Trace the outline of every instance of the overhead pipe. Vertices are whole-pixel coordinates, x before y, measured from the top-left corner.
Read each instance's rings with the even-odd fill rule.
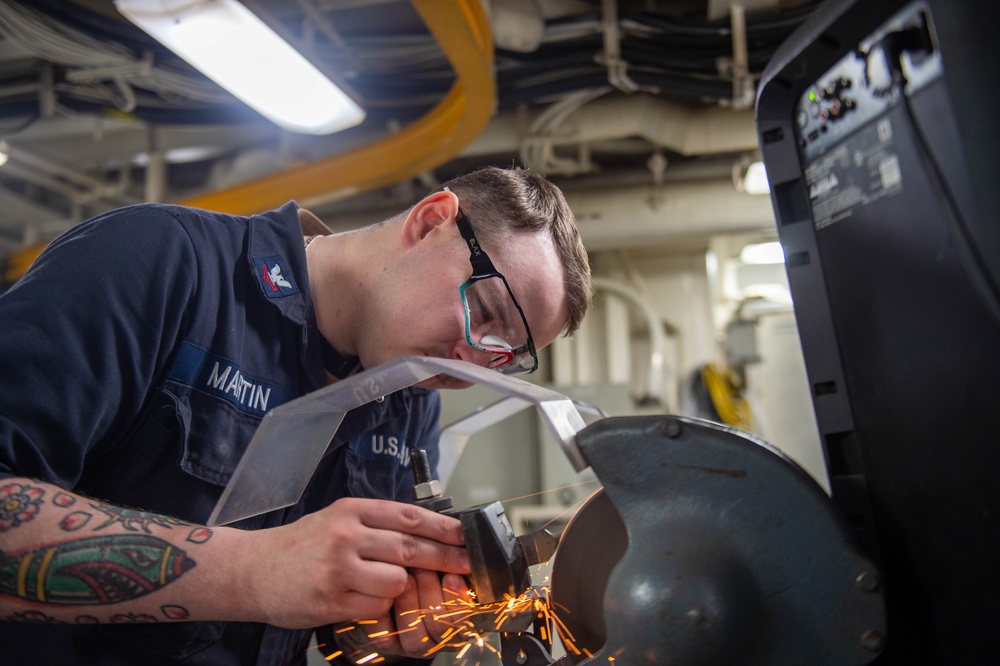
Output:
[[[696,241],[707,243],[707,239],[714,235],[775,230],[774,212],[769,198],[737,193],[728,177],[712,180],[674,183],[664,186],[661,197],[650,203],[649,186],[624,187],[581,190],[564,188],[566,199],[576,218],[582,240],[589,251],[646,247]]]
[[[544,139],[556,145],[571,145],[618,140],[631,137],[643,138],[655,146],[686,156],[741,152],[760,149],[752,109],[738,110],[717,107],[699,108],[681,104],[644,92],[637,92],[631,95],[607,96],[586,103],[561,119],[561,132],[550,126]],[[461,152],[461,156],[471,156],[507,153],[518,150],[523,138],[524,118],[513,112],[500,114],[480,136]]]
[[[413,0],[413,5],[441,47],[456,73],[456,82],[442,101],[423,117],[396,134],[359,149],[299,166],[233,187],[188,199],[185,205],[238,214],[250,214],[278,206],[291,199],[302,201],[319,198],[330,201],[390,185],[438,166],[452,158],[486,127],[495,109],[497,95],[493,72],[493,45],[488,18],[479,0],[461,0],[445,3],[434,0]]]

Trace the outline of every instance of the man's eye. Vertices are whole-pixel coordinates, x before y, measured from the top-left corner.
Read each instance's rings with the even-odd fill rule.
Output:
[[[495,320],[495,316],[492,311],[487,305],[483,299],[479,298],[477,301],[481,323],[489,323]]]

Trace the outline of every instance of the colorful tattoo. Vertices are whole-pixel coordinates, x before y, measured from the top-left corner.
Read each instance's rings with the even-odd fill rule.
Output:
[[[190,618],[190,613],[185,607],[174,605],[166,605],[161,606],[161,610],[166,617],[173,620],[184,620]]]
[[[204,527],[197,527],[190,532],[186,540],[190,542],[199,544],[207,542],[212,537],[213,532],[210,528]]]
[[[65,531],[74,531],[79,529],[86,525],[92,518],[92,514],[81,511],[77,511],[68,515],[61,520],[59,524],[61,529]]]
[[[42,488],[16,483],[10,483],[0,488],[0,532],[13,528],[31,520],[41,509],[42,502],[45,492]]]
[[[110,617],[110,623],[154,623],[158,621],[154,616],[146,614],[127,613],[129,614],[116,614]]]
[[[184,551],[161,539],[152,536],[123,534],[82,539],[11,555],[0,551],[0,592],[26,600],[71,605],[108,604],[131,600],[155,591],[176,580],[197,564]]]
[[[110,517],[107,521],[93,529],[97,531],[115,523],[121,523],[124,529],[131,531],[137,531],[141,528],[146,534],[151,534],[150,525],[152,524],[167,528],[189,524],[174,518],[153,513],[112,506],[103,503],[90,505]]]
[[[62,624],[67,624],[67,623],[56,619],[40,611],[34,610],[30,610],[22,612],[14,612],[13,615],[3,618],[6,621],[33,623]]]
[[[72,507],[77,501],[75,497],[66,493],[59,492],[53,497],[52,501],[54,505],[64,508]]]

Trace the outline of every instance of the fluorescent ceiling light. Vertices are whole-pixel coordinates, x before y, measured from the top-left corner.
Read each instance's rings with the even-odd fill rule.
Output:
[[[6,164],[9,158],[9,149],[8,144],[4,141],[0,141],[0,166]]]
[[[748,245],[743,248],[740,254],[740,259],[743,264],[775,264],[784,262],[783,248],[779,242],[768,242]]]
[[[756,161],[749,164],[743,177],[743,191],[748,194],[757,195],[768,194],[770,191],[765,167],[762,161]]]
[[[236,97],[279,126],[293,132],[321,135],[340,131],[359,124],[366,113],[346,94],[237,0],[115,0],[116,8],[131,21]]]

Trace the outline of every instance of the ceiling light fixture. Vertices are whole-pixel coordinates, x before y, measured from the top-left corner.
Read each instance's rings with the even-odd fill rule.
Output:
[[[115,0],[116,7],[124,16],[243,102],[280,127],[293,132],[320,135],[334,133],[357,125],[365,118],[365,112],[359,105],[237,0]]]
[[[0,140],[0,166],[6,164],[9,158],[9,148],[8,144],[4,141]]]

